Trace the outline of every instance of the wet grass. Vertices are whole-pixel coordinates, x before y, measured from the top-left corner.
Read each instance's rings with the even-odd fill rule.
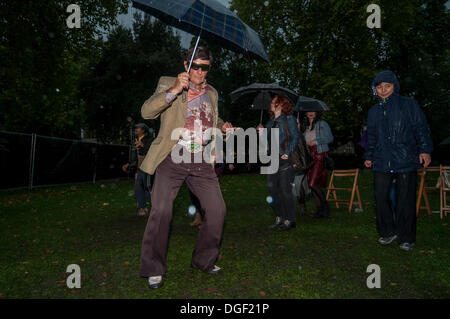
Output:
[[[174,203],[174,215],[168,253],[168,274],[163,288],[152,292],[146,287],[146,281],[138,276],[141,241],[147,218],[137,218],[131,182],[55,187],[30,191],[0,192],[0,239],[1,245],[0,298],[446,298],[450,297],[449,220],[439,218],[438,214],[427,215],[422,212],[418,220],[416,248],[410,252],[401,251],[396,244],[385,247],[377,244],[371,172],[363,172],[359,183],[365,212],[348,214],[346,207],[338,209],[332,206],[331,218],[318,220],[305,216],[299,217],[297,228],[288,232],[271,231],[267,227],[274,219],[272,208],[266,202],[266,176],[256,175],[223,176],[221,180],[222,192],[228,207],[221,255],[218,264],[225,270],[220,276],[212,277],[190,268],[190,258],[198,231],[188,225],[192,218],[186,214],[190,199],[184,185]],[[77,263],[81,268],[81,289],[69,289],[66,285],[66,266]],[[366,270],[369,264],[378,264],[381,269],[381,289],[368,289],[366,285],[368,274]],[[439,209],[438,196],[431,194],[432,210]],[[309,210],[313,211],[312,203],[308,203]]]

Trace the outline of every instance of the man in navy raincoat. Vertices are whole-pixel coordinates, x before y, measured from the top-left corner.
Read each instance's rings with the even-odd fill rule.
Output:
[[[401,249],[408,251],[412,249],[416,240],[416,217],[415,210],[416,196],[417,170],[422,166],[427,167],[431,161],[430,153],[433,149],[432,141],[430,135],[430,130],[425,117],[417,102],[412,98],[399,95],[400,87],[396,75],[391,71],[382,71],[374,79],[372,83],[372,91],[378,98],[378,103],[369,110],[368,116],[366,157],[365,166],[373,169],[377,228],[381,237],[378,242],[385,245],[390,244],[397,239]],[[397,196],[396,215],[393,214],[390,205],[389,193],[393,179],[396,179],[396,192]]]

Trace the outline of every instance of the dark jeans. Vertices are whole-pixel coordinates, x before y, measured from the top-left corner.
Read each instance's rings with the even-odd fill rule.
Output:
[[[284,160],[280,159],[280,168],[276,173],[268,175],[267,179],[268,185],[268,191],[273,200],[274,208],[275,206],[276,215],[284,220],[295,221],[296,219],[296,205],[295,198],[293,192],[293,186],[295,175],[295,170],[289,165],[286,169],[286,164]]]
[[[169,154],[156,170],[154,183],[151,194],[152,206],[142,242],[141,255],[140,276],[147,277],[166,274],[166,258],[170,225],[172,217],[173,202],[178,193],[179,189],[185,181],[188,187],[199,200],[201,207],[205,210],[205,214],[192,257],[191,263],[205,271],[212,269],[219,255],[219,249],[221,241],[226,208],[215,171],[210,163],[174,163]]]
[[[415,210],[416,200],[417,172],[415,171],[404,173],[386,173],[374,171],[374,191],[376,206],[376,219],[378,231],[381,237],[389,237],[397,234],[399,243],[414,243],[416,240],[416,214]],[[396,178],[396,199],[395,216],[393,213],[390,198],[391,185],[394,178]]]
[[[146,173],[139,169],[138,169],[135,175],[134,193],[137,203],[137,207],[140,208],[146,208],[146,199],[149,198],[150,200],[150,195],[149,186],[150,178],[149,174]]]

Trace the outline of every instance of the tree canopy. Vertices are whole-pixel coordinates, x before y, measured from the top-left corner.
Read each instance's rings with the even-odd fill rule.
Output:
[[[381,28],[367,28],[366,20],[369,14],[366,10],[371,1],[347,0],[324,1],[314,0],[231,0],[231,7],[241,19],[259,33],[272,63],[256,61],[222,48],[218,43],[202,42],[213,50],[214,63],[207,80],[218,90],[221,99],[219,112],[222,118],[242,127],[257,126],[260,114],[241,105],[231,104],[229,93],[242,86],[257,82],[269,83],[275,81],[305,96],[317,98],[327,103],[331,109],[323,115],[331,126],[338,144],[358,141],[369,109],[375,102],[370,91],[370,83],[377,72],[389,68],[398,75],[401,86],[401,94],[415,97],[425,112],[432,130],[434,142],[438,142],[450,135],[450,128],[446,123],[450,117],[448,80],[450,76],[449,41],[448,33],[450,20],[446,0],[400,0],[395,2],[383,0],[377,2],[381,9]],[[143,14],[137,14],[131,29],[116,25],[117,13],[126,12],[129,0],[86,0],[81,3],[82,20],[80,29],[69,29],[66,25],[68,1],[25,2],[0,0],[0,111],[0,129],[67,137],[80,137],[80,129],[87,129],[89,135],[106,142],[123,141],[128,134],[131,124],[141,121],[140,106],[154,91],[159,77],[163,75],[175,75],[183,70],[182,63],[183,51],[178,34],[161,22]],[[148,124],[158,129],[158,120]]]

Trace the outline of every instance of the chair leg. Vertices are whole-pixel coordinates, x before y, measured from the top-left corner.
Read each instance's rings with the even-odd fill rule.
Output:
[[[425,174],[422,172],[420,175],[421,179],[420,180],[420,184],[417,198],[416,205],[416,217],[418,217],[420,209],[421,201],[423,193]]]
[[[330,197],[329,197],[331,192],[333,177],[333,172],[332,175],[330,178],[330,180],[328,184],[328,187],[326,195],[326,200],[328,201]]]
[[[349,213],[351,213],[353,206],[354,199],[356,190],[356,188],[357,174],[354,179],[351,195],[351,196],[349,204],[349,210],[348,208]]]
[[[426,189],[424,186],[423,192],[423,196],[425,204],[425,207],[427,211],[428,215],[432,215],[431,210],[427,194]]]
[[[337,195],[336,190],[333,190],[333,196],[336,201],[338,199]],[[335,202],[336,208],[340,208],[339,205],[339,204],[337,201]],[[334,188],[334,184],[332,187]]]
[[[363,210],[362,203],[360,195],[358,183],[356,186],[356,193],[358,201],[359,206],[361,210]]]

